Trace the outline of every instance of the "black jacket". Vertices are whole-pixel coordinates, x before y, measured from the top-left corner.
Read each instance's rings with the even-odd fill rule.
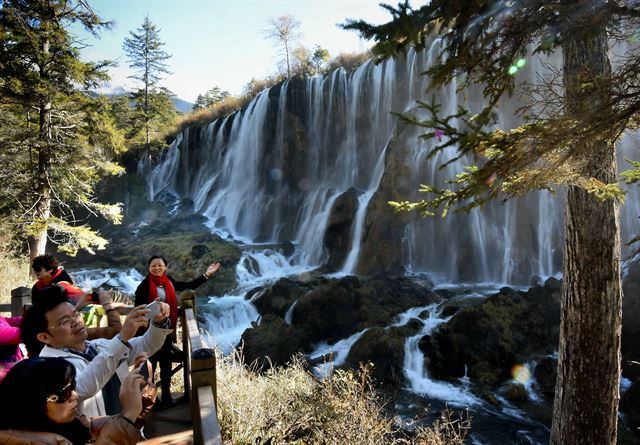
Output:
[[[58,283],[63,281],[69,283],[73,285],[74,283],[72,279],[67,272],[63,269],[60,274],[53,278],[49,285]],[[35,304],[40,301],[39,295],[40,291],[37,289],[36,284],[34,284],[31,291],[32,303]]]
[[[203,274],[188,282],[176,281],[172,276],[167,276],[172,283],[176,292],[177,293],[184,290],[191,289],[195,289],[206,282],[207,278]],[[150,303],[149,298],[150,289],[149,276],[147,275],[137,288],[135,292],[135,306],[137,306]]]

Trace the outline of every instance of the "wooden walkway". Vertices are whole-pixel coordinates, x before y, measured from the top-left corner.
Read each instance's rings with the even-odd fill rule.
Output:
[[[191,418],[191,409],[190,404],[183,403],[173,408],[157,412],[152,412],[148,419],[144,428],[143,432],[147,440],[140,442],[140,444],[151,445],[191,445],[194,443],[193,438],[193,424]]]

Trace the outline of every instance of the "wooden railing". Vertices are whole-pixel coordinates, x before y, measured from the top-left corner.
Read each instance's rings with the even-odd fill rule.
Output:
[[[13,316],[18,316],[23,314],[24,307],[31,304],[31,289],[26,287],[19,287],[11,291],[11,304],[0,304],[0,313],[9,313]]]
[[[215,350],[205,347],[202,341],[197,323],[195,308],[195,291],[186,291],[181,294],[181,304],[182,340],[185,359],[184,368],[184,386],[185,396],[189,400],[191,408],[191,417],[193,424],[193,445],[223,445],[217,413],[216,362]]]

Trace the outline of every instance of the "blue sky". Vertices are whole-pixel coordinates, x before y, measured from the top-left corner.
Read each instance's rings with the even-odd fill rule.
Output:
[[[130,88],[133,82],[126,77],[130,74],[122,49],[123,41],[130,31],[139,28],[146,13],[160,29],[161,39],[166,43],[165,50],[173,56],[168,62],[173,73],[162,82],[180,98],[193,102],[197,96],[216,85],[237,95],[245,84],[253,78],[261,79],[277,72],[278,50],[262,35],[269,18],[289,14],[301,21],[302,44],[310,48],[319,45],[329,50],[332,56],[342,52],[357,52],[371,47],[371,42],[361,40],[355,32],[348,32],[336,26],[347,18],[364,19],[372,23],[384,23],[390,19],[388,12],[379,6],[378,0],[141,0],[89,0],[92,7],[102,18],[116,21],[112,31],[103,31],[99,41],[88,37],[84,41],[92,45],[81,52],[86,60],[110,59],[117,61],[119,66],[110,70],[112,81],[105,89],[121,87]],[[415,7],[426,2],[414,0],[410,3]],[[396,6],[398,0],[386,2]]]

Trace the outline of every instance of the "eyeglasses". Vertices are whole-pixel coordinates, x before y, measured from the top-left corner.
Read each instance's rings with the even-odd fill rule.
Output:
[[[75,380],[68,384],[59,391],[47,397],[46,401],[48,402],[57,403],[61,404],[67,402],[71,397],[72,393],[76,387]]]
[[[55,327],[59,327],[62,328],[69,326],[74,322],[81,318],[82,317],[82,313],[83,312],[75,310],[71,315],[68,315],[59,320]]]

